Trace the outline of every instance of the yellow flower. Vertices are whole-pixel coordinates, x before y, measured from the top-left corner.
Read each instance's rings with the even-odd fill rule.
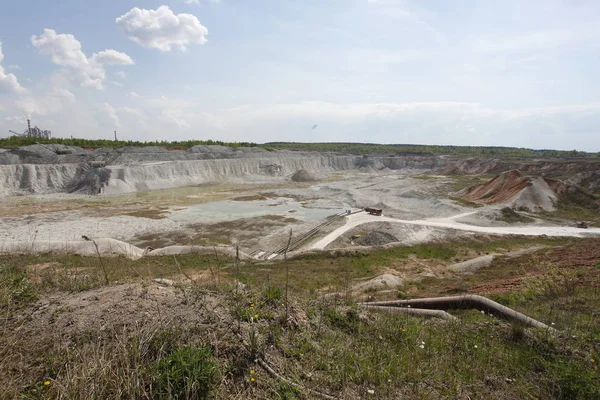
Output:
[[[597,361],[594,359],[589,360],[592,362],[590,363],[594,363]]]
[[[255,374],[255,370],[250,370],[250,374],[253,375]]]
[[[250,382],[255,382],[255,378],[253,377],[251,377],[250,380]]]
[[[256,313],[254,316],[255,319],[258,319],[259,317],[258,313],[257,315]]]
[[[46,386],[48,386],[52,383],[49,381],[45,381],[44,384]]]
[[[254,307],[254,303],[250,303],[249,307],[252,308]]]

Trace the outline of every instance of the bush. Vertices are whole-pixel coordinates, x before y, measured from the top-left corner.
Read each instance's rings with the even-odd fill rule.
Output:
[[[551,375],[556,385],[554,389],[553,397],[559,399],[577,399],[581,400],[592,399],[600,399],[600,380],[598,380],[598,372],[586,367],[577,361],[569,360],[556,360],[550,363],[545,366],[553,373]]]
[[[269,285],[265,287],[265,288],[262,294],[262,298],[263,302],[267,305],[273,306],[277,306],[278,302],[283,298],[283,291],[281,287]]]
[[[359,330],[359,316],[357,311],[353,309],[349,310],[343,315],[334,310],[330,308],[326,308],[324,311],[324,315],[329,321],[332,326],[351,334],[357,333]]]
[[[193,346],[189,345],[182,348],[177,349],[167,357],[155,363],[152,369],[155,375],[153,390],[154,398],[185,399],[204,399],[208,398],[217,375],[217,365],[212,359],[212,350],[206,346]]]

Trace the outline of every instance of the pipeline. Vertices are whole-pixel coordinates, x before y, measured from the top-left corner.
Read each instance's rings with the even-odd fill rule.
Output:
[[[549,331],[555,331],[555,329],[541,322],[500,304],[482,296],[476,295],[463,295],[461,296],[456,296],[433,298],[428,298],[405,300],[385,301],[360,303],[361,306],[374,306],[395,308],[406,307],[413,309],[445,310],[458,309],[478,309],[496,315],[505,319],[518,322],[526,326],[545,329]]]
[[[366,304],[359,305],[363,308],[380,311],[384,311],[392,313],[406,314],[418,316],[439,318],[448,321],[457,321],[459,319],[446,312],[441,310],[436,310],[413,308],[394,307],[388,306],[378,306]]]

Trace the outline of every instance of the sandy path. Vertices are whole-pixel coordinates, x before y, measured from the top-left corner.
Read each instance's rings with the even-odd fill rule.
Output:
[[[552,226],[506,227],[477,226],[460,223],[453,220],[471,214],[471,212],[447,218],[436,218],[417,220],[405,220],[382,216],[376,216],[365,213],[354,214],[346,217],[346,224],[327,235],[321,239],[313,243],[309,248],[311,250],[321,250],[325,248],[343,234],[360,225],[373,222],[385,222],[406,224],[451,229],[489,234],[507,235],[511,234],[518,235],[536,236],[538,235],[579,237],[600,236],[600,228],[596,228],[582,229],[574,227]]]

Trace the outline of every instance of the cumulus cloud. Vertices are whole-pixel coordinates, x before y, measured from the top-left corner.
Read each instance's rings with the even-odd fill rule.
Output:
[[[40,54],[50,56],[53,63],[68,69],[73,73],[73,77],[77,80],[82,87],[92,87],[101,90],[104,88],[103,83],[106,77],[105,65],[130,65],[135,63],[127,54],[119,52],[115,50],[106,50],[93,54],[89,59],[82,50],[81,44],[72,34],[57,34],[53,29],[44,29],[43,33],[38,36],[32,35],[31,42]]]
[[[15,75],[11,73],[6,73],[4,67],[2,66],[2,62],[4,58],[4,55],[2,51],[2,43],[0,40],[0,93],[22,93],[26,91],[19,83]]]
[[[122,53],[112,49],[106,50],[93,54],[91,61],[101,64],[116,65],[133,65],[134,63],[131,57],[124,53]]]
[[[207,28],[202,25],[196,16],[189,14],[174,14],[168,6],[162,6],[155,10],[141,9],[136,7],[116,19],[116,23],[122,30],[128,38],[145,47],[157,49],[161,51],[171,51],[173,46],[177,47],[180,51],[185,51],[187,47],[192,44],[200,45],[206,43],[208,32]]]

